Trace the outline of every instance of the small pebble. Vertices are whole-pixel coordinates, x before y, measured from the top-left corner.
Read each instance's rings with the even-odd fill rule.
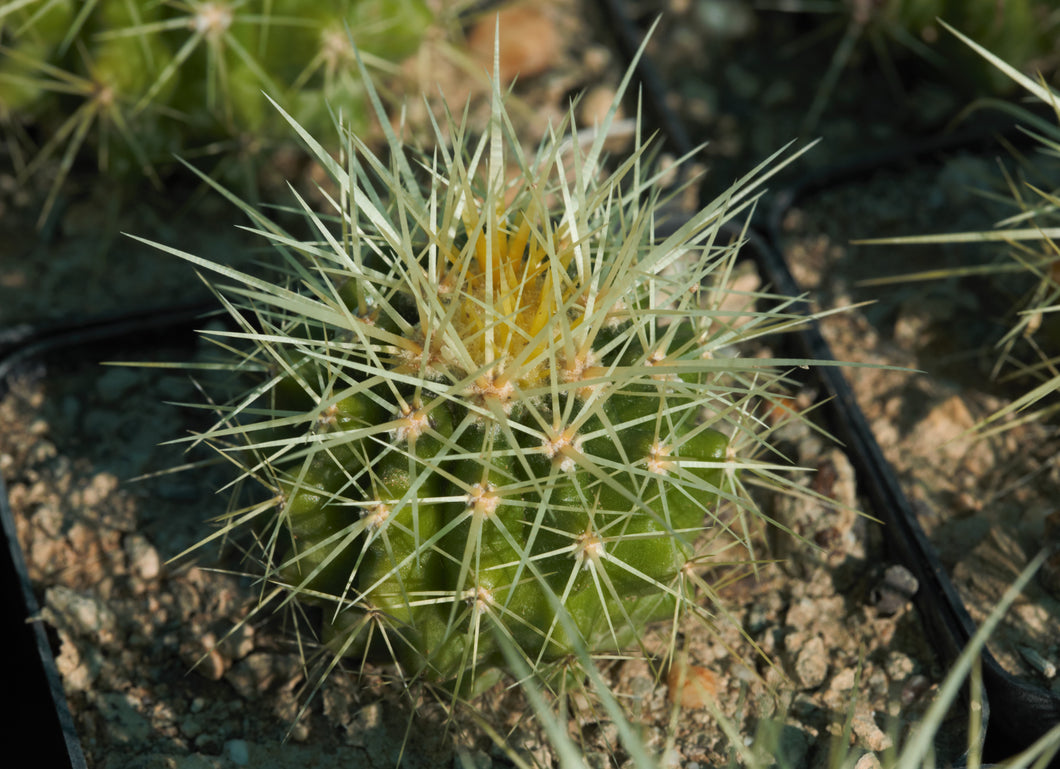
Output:
[[[224,754],[230,761],[239,766],[246,766],[249,762],[249,750],[246,741],[241,739],[234,739],[226,742],[224,746]]]
[[[798,654],[795,664],[795,672],[803,688],[808,689],[814,689],[820,686],[825,680],[828,673],[829,665],[823,641],[820,637],[815,636],[806,642]]]
[[[860,757],[855,765],[854,769],[880,769],[881,764],[877,756],[873,753],[866,753]]]
[[[667,679],[670,701],[679,703],[682,708],[691,709],[705,708],[711,701],[717,701],[719,686],[719,678],[717,674],[710,670],[697,665],[674,663],[670,668]]]
[[[500,80],[504,83],[509,83],[517,76],[524,79],[538,75],[555,65],[560,55],[560,38],[553,22],[546,12],[536,5],[524,3],[510,6],[495,14],[487,14],[469,33],[468,46],[473,56],[492,72],[496,31],[499,27],[500,42],[499,47]]]
[[[919,587],[916,577],[904,566],[892,565],[886,569],[882,580],[870,593],[869,600],[876,608],[879,615],[885,617],[895,615],[908,604],[916,593]]]
[[[161,559],[157,551],[142,534],[134,533],[125,537],[124,547],[129,563],[129,567],[136,575],[145,580],[151,580],[157,578],[161,572]]]

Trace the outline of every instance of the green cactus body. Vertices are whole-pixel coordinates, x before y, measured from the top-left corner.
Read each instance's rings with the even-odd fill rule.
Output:
[[[613,382],[582,388],[558,384],[568,377],[559,364],[561,332],[589,325],[572,309],[557,323],[557,304],[580,307],[574,299],[585,288],[574,282],[559,300],[544,285],[557,276],[532,263],[531,228],[526,224],[512,239],[499,232],[489,255],[471,262],[462,256],[436,279],[454,297],[435,308],[443,315],[410,316],[407,345],[388,348],[378,385],[358,381],[343,413],[357,413],[352,423],[368,430],[378,419],[392,419],[386,442],[374,437],[321,461],[317,453],[286,512],[302,546],[345,534],[346,551],[320,550],[312,564],[327,552],[332,562],[298,588],[358,597],[352,612],[380,611],[398,630],[388,646],[399,649],[405,666],[442,681],[458,678],[464,669],[498,664],[501,656],[492,633],[501,632],[531,659],[545,662],[571,653],[569,632],[555,617],[560,603],[586,644],[597,650],[625,645],[645,622],[673,614],[677,597],[671,594],[722,477],[720,468],[686,471],[697,483],[673,482],[683,459],[719,464],[725,459],[726,438],[712,429],[685,438],[691,427],[667,424],[674,408],[667,383]],[[636,370],[660,350],[639,349],[633,337],[621,355]],[[438,376],[445,385],[443,397],[423,406],[423,391]],[[603,369],[609,362],[589,345],[581,355]],[[495,258],[507,263],[490,275],[475,270]],[[512,291],[533,298],[525,307],[506,299]],[[298,405],[280,398],[274,406],[287,412]],[[483,296],[483,282],[492,283],[492,296]],[[446,347],[449,334],[463,349]],[[342,640],[350,649],[360,651],[360,643]],[[528,356],[526,338],[538,340]]]
[[[47,56],[51,51],[50,45],[36,41],[20,41],[19,45],[10,51],[0,62],[0,107],[3,115],[17,114],[27,118],[32,118],[49,106],[41,89],[35,62]]]
[[[497,632],[540,665],[572,653],[570,632],[595,651],[627,645],[650,620],[671,616],[681,596],[681,572],[693,555],[693,543],[717,498],[728,441],[718,430],[701,428],[697,413],[705,374],[678,375],[665,369],[690,351],[690,326],[681,334],[643,335],[653,312],[638,291],[597,287],[598,272],[575,270],[576,247],[564,228],[556,228],[529,184],[505,208],[479,209],[465,178],[448,180],[467,199],[450,199],[461,219],[414,238],[429,245],[370,278],[350,277],[334,293],[331,312],[345,314],[346,331],[321,330],[290,337],[296,349],[268,398],[275,414],[307,416],[269,434],[317,441],[281,467],[282,514],[292,545],[279,559],[278,577],[298,592],[326,604],[330,643],[350,654],[369,652],[365,616],[381,617],[391,634],[374,645],[396,651],[407,669],[446,682],[501,663]],[[327,381],[334,395],[321,399]]]
[[[569,661],[635,644],[649,622],[696,612],[704,531],[734,532],[717,512],[721,499],[747,510],[734,446],[756,440],[752,405],[776,378],[769,360],[732,357],[731,343],[778,325],[778,312],[719,310],[738,245],[720,244],[720,224],[750,211],[764,175],[750,174],[659,242],[654,231],[658,179],[649,173],[641,143],[611,172],[601,162],[611,116],[585,145],[550,134],[530,159],[516,141],[496,83],[488,130],[474,142],[456,119],[437,127],[437,148],[413,161],[374,99],[387,140],[389,164],[348,131],[344,160],[338,160],[291,116],[284,114],[334,181],[333,207],[325,217],[304,209],[315,240],[296,239],[246,205],[245,210],[283,257],[291,280],[277,283],[165,248],[226,281],[247,347],[230,366],[235,372],[259,372],[249,392],[232,397],[223,420],[199,439],[215,444],[275,496],[229,519],[228,532],[253,525],[266,578],[296,602],[322,607],[323,641],[333,652],[361,659],[380,653],[393,656],[408,675],[468,691],[505,664],[514,649],[537,675],[564,669]]]
[[[1004,92],[1012,86],[1008,81],[976,58],[968,55],[967,49],[953,45],[950,36],[942,36],[936,41],[939,30],[936,21],[941,19],[969,36],[1017,68],[1023,68],[1051,52],[1056,36],[1056,18],[1050,18],[1044,4],[1029,0],[1006,0],[1000,3],[995,0],[891,0],[880,7],[881,22],[895,30],[901,30],[909,36],[895,35],[898,41],[916,50],[922,40],[927,40],[943,65],[975,90],[996,93]],[[854,8],[861,7],[861,3],[853,3]]]
[[[571,653],[566,630],[556,622],[554,602],[560,600],[583,638],[595,649],[625,645],[644,622],[672,615],[677,597],[666,593],[692,554],[692,543],[721,479],[721,469],[690,471],[700,489],[670,479],[683,460],[723,463],[728,440],[716,430],[704,430],[682,442],[686,430],[661,427],[651,412],[667,413],[666,387],[629,386],[640,394],[601,393],[591,411],[576,390],[560,394],[556,403],[527,404],[500,394],[437,401],[403,415],[398,401],[415,399],[415,385],[400,385],[401,400],[386,392],[395,384],[387,380],[342,400],[327,418],[335,434],[366,429],[390,416],[388,442],[368,438],[314,457],[289,484],[285,511],[296,546],[285,558],[284,577],[304,591],[359,597],[351,612],[381,611],[400,631],[405,665],[441,680],[456,678],[469,663],[464,651],[474,642],[480,664],[497,664],[501,657],[490,635],[472,627],[483,612],[529,657],[546,661]],[[587,413],[582,430],[569,429],[549,443],[541,441],[541,421],[569,410]],[[273,404],[286,413],[304,405],[304,397],[288,385]],[[402,354],[389,359],[396,372],[407,366]],[[351,651],[361,652],[361,644],[341,639]],[[480,411],[491,397],[497,398],[492,411]],[[424,339],[423,327],[415,328],[413,339]],[[296,550],[310,553],[289,563]],[[378,404],[393,402],[389,416]],[[583,442],[579,434],[601,433]],[[681,449],[664,451],[663,442]]]
[[[0,51],[0,112],[5,116],[14,114],[33,119],[50,104],[52,94],[41,88],[38,62],[54,58],[73,15],[73,3],[61,2],[42,8],[27,7],[16,9],[0,16],[0,41],[7,50]]]

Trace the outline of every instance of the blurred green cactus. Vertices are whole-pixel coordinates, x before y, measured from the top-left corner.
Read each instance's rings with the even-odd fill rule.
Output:
[[[942,32],[938,22],[942,20],[961,30],[1017,67],[1055,70],[1060,56],[1057,45],[1060,16],[1049,0],[836,0],[832,5],[836,13],[822,25],[822,32],[833,31],[841,34],[804,121],[803,131],[809,133],[815,130],[847,67],[857,58],[855,53],[867,41],[875,53],[876,65],[894,96],[904,102],[909,78],[900,74],[898,64],[902,59],[927,63],[944,74],[948,86],[958,86],[977,95],[997,94],[1011,90],[1011,82]],[[807,4],[806,10],[820,11],[824,4]],[[791,10],[800,10],[800,2],[790,5]]]
[[[50,158],[61,157],[62,170],[45,208],[47,212],[77,153],[86,147],[96,149],[102,171],[113,173],[128,169],[153,173],[157,166],[208,148],[287,137],[286,127],[268,103],[265,93],[288,107],[309,129],[324,134],[332,122],[326,106],[343,111],[346,120],[363,127],[367,118],[361,78],[352,51],[355,43],[370,63],[396,62],[414,51],[432,18],[424,0],[327,0],[307,5],[283,0],[175,0],[171,3],[140,0],[9,0],[0,6],[0,99],[6,118],[34,124],[42,146],[28,175]]]
[[[1060,52],[1056,45],[1056,33],[1060,25],[1053,3],[1031,0],[939,0],[925,2],[911,0],[891,0],[884,12],[887,19],[903,28],[911,35],[931,42],[945,61],[947,72],[962,77],[965,83],[980,93],[997,93],[1011,90],[1011,82],[979,58],[971,55],[966,47],[955,44],[952,37],[941,33],[936,20],[941,19],[1020,69],[1030,66],[1041,67],[1048,57],[1053,57],[1052,68],[1056,65],[1055,58]]]

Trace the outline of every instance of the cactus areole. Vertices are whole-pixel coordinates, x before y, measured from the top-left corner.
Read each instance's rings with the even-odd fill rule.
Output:
[[[399,662],[407,675],[463,687],[500,667],[513,649],[538,673],[582,650],[607,652],[634,644],[650,621],[678,617],[693,604],[689,585],[700,533],[723,526],[717,512],[718,500],[736,498],[735,456],[728,437],[743,430],[750,378],[734,378],[730,347],[754,309],[722,309],[736,247],[718,237],[721,223],[750,210],[759,178],[751,174],[660,241],[654,233],[660,193],[637,128],[631,153],[605,167],[602,150],[615,110],[587,141],[568,123],[524,155],[495,85],[488,129],[474,140],[455,118],[437,129],[437,149],[417,155],[390,132],[387,162],[347,131],[345,156],[336,160],[291,118],[291,124],[333,179],[326,216],[299,199],[315,237],[297,239],[245,204],[243,208],[285,261],[288,280],[271,281],[163,247],[222,278],[217,287],[243,330],[219,332],[230,370],[251,376],[250,390],[222,405],[218,423],[201,437],[242,467],[242,476],[268,489],[267,499],[230,512],[222,534],[252,530],[265,582],[291,602],[322,607],[323,640],[335,653],[366,658],[380,651]]]

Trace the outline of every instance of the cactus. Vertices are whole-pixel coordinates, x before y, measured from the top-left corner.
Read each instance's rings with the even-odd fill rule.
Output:
[[[289,0],[178,0],[162,3],[134,0],[10,0],[0,4],[0,118],[35,123],[44,143],[22,174],[24,179],[39,171],[42,164],[58,156],[61,166],[41,213],[43,223],[77,155],[86,147],[97,150],[100,171],[125,179],[146,176],[157,183],[157,167],[169,163],[175,154],[185,157],[222,148],[221,167],[227,165],[225,154],[249,146],[255,150],[288,134],[261,92],[265,91],[290,108],[304,125],[321,134],[330,124],[326,101],[367,125],[364,91],[347,33],[381,66],[414,52],[432,17],[423,0],[331,0],[313,4],[311,12]]]
[[[411,160],[369,88],[389,143],[389,164],[351,133],[339,161],[289,115],[290,123],[332,178],[331,211],[318,215],[299,197],[313,240],[294,237],[244,203],[239,204],[283,258],[287,280],[269,281],[163,245],[152,244],[224,279],[218,290],[241,330],[221,333],[220,346],[237,355],[220,366],[251,378],[250,387],[226,403],[215,426],[193,440],[211,443],[268,493],[231,513],[210,540],[252,530],[266,599],[323,607],[323,642],[339,656],[393,656],[407,676],[469,692],[491,679],[512,649],[543,679],[587,648],[597,654],[636,645],[650,621],[709,612],[698,604],[704,533],[748,543],[750,502],[737,468],[770,477],[775,467],[736,452],[765,442],[754,410],[779,379],[770,360],[734,356],[734,343],[796,323],[777,309],[755,311],[755,295],[735,296],[728,284],[740,243],[722,237],[721,225],[750,213],[762,182],[784,164],[779,153],[657,242],[661,178],[649,171],[638,125],[633,153],[609,172],[601,155],[618,103],[589,141],[571,125],[571,142],[552,131],[530,157],[518,146],[496,83],[488,129],[474,141],[465,122],[436,125],[438,147]]]
[[[842,0],[833,4],[834,18],[822,25],[822,32],[843,31],[802,126],[803,134],[814,132],[844,72],[856,58],[855,51],[866,41],[875,53],[879,69],[898,103],[905,102],[906,87],[897,65],[911,54],[945,74],[951,86],[957,84],[975,95],[1000,94],[1010,90],[1010,82],[976,57],[967,55],[967,49],[952,45],[948,36],[941,36],[938,20],[944,20],[1000,54],[1019,69],[1055,59],[1057,17],[1050,4],[1038,0],[858,0]],[[797,2],[791,10],[801,10]]]

